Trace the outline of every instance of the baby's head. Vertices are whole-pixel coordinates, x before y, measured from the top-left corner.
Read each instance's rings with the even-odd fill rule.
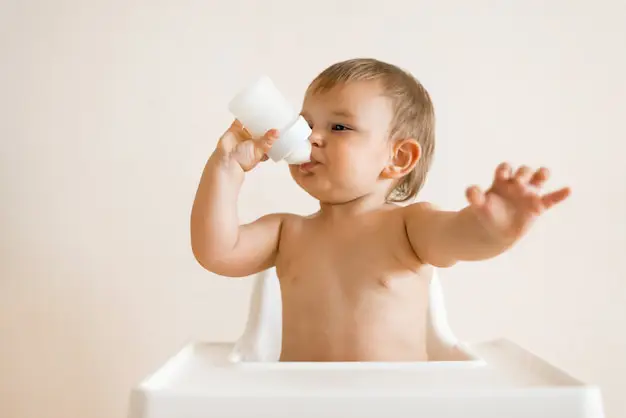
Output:
[[[427,91],[412,75],[393,65],[373,59],[353,59],[334,64],[323,71],[314,79],[307,90],[301,112],[312,128],[312,163],[290,166],[291,173],[297,183],[306,191],[319,200],[326,203],[343,203],[368,195],[379,194],[391,202],[404,202],[414,198],[424,183],[434,151],[434,130],[435,120],[433,106]]]

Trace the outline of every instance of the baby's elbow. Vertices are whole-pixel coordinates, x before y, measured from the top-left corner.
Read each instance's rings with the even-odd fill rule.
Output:
[[[438,268],[448,268],[452,267],[457,264],[459,260],[454,257],[442,254],[435,255],[425,256],[423,261],[432,266]]]
[[[195,259],[201,267],[210,272],[219,276],[230,278],[240,278],[245,277],[248,275],[243,267],[239,265],[231,259],[231,255],[221,252],[212,251],[204,246],[194,245],[192,243],[192,251]]]
[[[429,263],[435,267],[440,268],[448,268],[452,267],[457,264],[458,260],[452,259],[445,259],[441,260],[437,260],[433,262]]]
[[[200,266],[209,271],[216,274],[216,270],[218,263],[219,257],[216,256],[216,251],[208,246],[206,242],[202,240],[196,238],[192,235],[191,243],[191,247],[193,255],[196,261]]]
[[[217,275],[227,277],[240,277],[234,273],[229,269],[227,265],[218,258],[209,256],[206,253],[198,251],[193,251],[194,256],[197,262],[201,267],[210,272]]]
[[[193,255],[196,261],[200,266],[209,271],[213,272],[212,269],[213,261],[208,252],[204,246],[192,240],[191,245]]]

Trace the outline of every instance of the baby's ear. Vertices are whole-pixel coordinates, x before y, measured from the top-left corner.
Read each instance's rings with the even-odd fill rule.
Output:
[[[413,138],[398,139],[393,143],[392,154],[389,162],[382,172],[383,177],[391,179],[398,179],[402,178],[413,170],[421,157],[422,152],[420,144]]]

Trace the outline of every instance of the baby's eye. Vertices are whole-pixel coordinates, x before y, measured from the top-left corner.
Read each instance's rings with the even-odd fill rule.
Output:
[[[332,130],[337,131],[342,131],[349,130],[351,129],[345,126],[346,125],[337,124],[333,124],[332,126]]]

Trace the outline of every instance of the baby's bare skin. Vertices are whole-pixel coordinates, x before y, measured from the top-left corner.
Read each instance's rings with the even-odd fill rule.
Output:
[[[521,238],[539,215],[569,196],[568,187],[542,196],[539,191],[548,177],[547,169],[532,170],[524,165],[514,172],[508,164],[498,165],[491,188],[484,192],[476,186],[467,189],[468,206],[459,211],[442,211],[425,202],[399,206],[386,203],[389,191],[415,168],[421,156],[421,146],[415,138],[405,137],[392,140],[389,135],[394,109],[379,82],[357,81],[305,96],[302,113],[311,126],[312,162],[301,166],[289,166],[290,173],[297,184],[320,202],[320,211],[308,217],[286,214],[270,214],[242,226],[237,216],[238,195],[246,174],[263,161],[278,134],[271,130],[263,138],[252,138],[236,120],[225,133],[206,165],[196,194],[191,219],[191,237],[194,256],[206,269],[223,276],[245,277],[275,266],[280,282],[283,307],[283,336],[281,361],[427,361],[425,324],[428,305],[430,268],[449,267],[460,261],[486,260],[504,252]]]
[[[307,218],[291,216],[284,220],[276,265],[283,296],[283,339],[281,360],[286,361],[426,361],[424,330],[428,297],[429,276],[413,251],[406,235],[403,209],[395,206],[386,206],[379,210],[357,216],[348,217],[340,222],[335,222],[320,214]]]

